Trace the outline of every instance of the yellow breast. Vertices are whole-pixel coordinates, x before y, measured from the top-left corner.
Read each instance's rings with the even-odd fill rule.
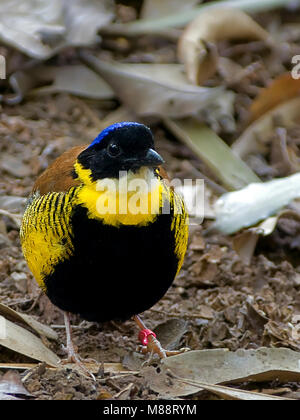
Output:
[[[78,204],[80,204],[88,209],[88,217],[102,220],[102,222],[113,226],[128,225],[139,225],[143,226],[153,222],[160,212],[164,202],[168,201],[167,192],[162,183],[153,173],[149,168],[143,168],[135,173],[130,172],[119,179],[110,179],[106,178],[98,181],[92,181],[91,176],[91,170],[82,168],[79,163],[75,163],[75,168],[79,177],[84,183],[78,194]]]

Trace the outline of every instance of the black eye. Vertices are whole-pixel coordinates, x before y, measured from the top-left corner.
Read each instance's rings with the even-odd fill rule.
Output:
[[[109,145],[107,149],[108,154],[112,157],[116,157],[120,155],[121,153],[121,148],[116,144],[113,143]]]

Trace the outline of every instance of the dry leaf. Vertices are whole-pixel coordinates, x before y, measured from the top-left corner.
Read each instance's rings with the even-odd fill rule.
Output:
[[[42,66],[37,70],[40,78],[44,78],[48,81],[53,79],[53,84],[48,86],[38,88],[30,91],[30,95],[36,95],[63,92],[71,93],[77,96],[103,100],[111,99],[114,97],[114,93],[107,83],[96,73],[92,71],[84,65],[70,65],[66,66],[56,67],[46,66]]]
[[[46,347],[40,339],[27,330],[9,321],[2,316],[0,316],[0,345],[8,348],[16,352],[46,363],[51,366],[57,366],[60,360],[51,350]]]
[[[12,396],[8,394],[4,394],[0,393],[0,400],[21,400],[23,399]]]
[[[287,218],[293,218],[297,220],[300,218],[299,213],[292,210],[283,210],[275,216],[269,217],[264,220],[256,226],[244,230],[233,238],[233,247],[239,256],[246,265],[250,265],[252,257],[254,253],[256,245],[260,235],[267,236],[271,234],[275,229],[277,225],[279,220],[284,217]]]
[[[237,232],[243,228],[253,226],[263,220],[261,224],[252,229],[252,233],[257,233],[266,236],[273,232],[278,220],[277,216],[269,217],[275,214],[293,200],[300,196],[300,172],[288,177],[275,179],[264,183],[253,183],[240,190],[224,194],[216,201],[215,206],[216,221],[214,227],[218,230],[226,234],[231,234]],[[284,215],[281,212],[280,216]]]
[[[114,4],[112,0],[103,0],[100,2],[96,0],[91,0],[87,2],[84,0],[53,0],[50,2],[46,0],[25,0],[21,2],[17,0],[2,0],[0,7],[0,38],[2,42],[11,46],[32,57],[39,59],[45,59],[50,57],[62,49],[68,46],[76,46],[91,45],[97,41],[97,33],[100,27],[108,24],[114,18]]]
[[[299,96],[300,92],[300,79],[294,79],[290,73],[285,73],[274,80],[267,88],[261,89],[259,94],[252,103],[250,108],[250,112],[249,123],[251,123],[259,118],[264,114],[274,108],[280,104],[293,98]]]
[[[11,321],[21,323],[30,327],[39,334],[46,337],[50,339],[56,340],[58,339],[58,335],[53,329],[46,325],[42,324],[29,315],[18,312],[7,306],[1,303],[0,304],[0,314]]]
[[[14,371],[7,371],[0,379],[0,395],[3,394],[22,397],[32,397],[32,394],[29,393],[24,386],[21,380],[19,373]]]
[[[300,353],[286,348],[265,348],[263,347],[256,350],[248,350],[240,349],[235,352],[231,352],[226,349],[220,349],[192,351],[164,359],[158,370],[149,367],[144,369],[143,373],[152,390],[159,393],[166,398],[190,395],[198,391],[192,385],[180,383],[172,378],[168,373],[170,370],[173,375],[189,380],[202,382],[210,384],[239,383],[249,381],[266,382],[264,381],[278,380],[279,382],[300,381]]]
[[[254,173],[245,163],[236,156],[222,139],[212,130],[206,126],[200,123],[195,119],[178,120],[176,121],[164,118],[164,122],[168,128],[172,131],[174,135],[186,144],[209,168],[218,180],[227,188],[231,190],[241,188],[253,182],[259,182],[259,178]]]
[[[168,350],[173,350],[177,349],[180,344],[180,341],[183,335],[187,332],[187,328],[188,324],[184,319],[175,318],[167,321],[156,326],[154,330],[156,334],[158,339],[162,345],[162,347]]]
[[[9,104],[16,104],[23,100],[25,96],[30,95],[35,96],[45,94],[51,94],[61,92],[67,92],[81,97],[85,97],[93,99],[105,100],[112,99],[114,95],[113,91],[103,79],[97,74],[84,65],[50,66],[39,65],[28,70],[18,71],[10,76],[9,83],[16,94],[4,95],[3,101]]]
[[[197,85],[201,85],[206,80],[214,74],[217,68],[218,60],[213,48],[209,47],[210,44],[224,39],[233,40],[237,39],[256,40],[267,40],[270,35],[249,16],[240,10],[232,8],[224,8],[215,8],[207,10],[195,18],[187,27],[180,38],[178,46],[178,54],[180,61],[184,63],[187,76],[190,82]]]
[[[264,394],[262,393],[246,391],[241,389],[236,389],[224,386],[208,384],[204,382],[194,381],[189,380],[184,378],[175,377],[176,380],[182,383],[194,386],[198,388],[198,390],[204,390],[209,391],[227,400],[244,400],[248,401],[257,400],[288,400],[285,398]],[[172,376],[172,373],[169,374]]]
[[[250,265],[255,249],[258,239],[258,234],[248,230],[246,230],[240,234],[235,236],[233,240],[233,247],[236,252],[239,256],[245,265]]]
[[[243,159],[250,153],[264,153],[266,150],[265,142],[270,138],[270,136],[274,131],[274,120],[280,121],[281,126],[288,128],[298,123],[300,115],[300,98],[298,97],[281,104],[274,108],[252,123],[232,145],[232,149],[234,153]]]
[[[176,64],[125,64],[117,62],[104,62],[86,51],[82,51],[81,56],[85,62],[101,75],[112,88],[123,103],[139,116],[163,116],[182,117],[196,114],[213,104],[216,108],[221,99],[227,98],[229,104],[228,107],[232,106],[233,97],[231,92],[224,92],[224,88],[205,88],[190,85],[186,80],[183,71],[183,66]]]

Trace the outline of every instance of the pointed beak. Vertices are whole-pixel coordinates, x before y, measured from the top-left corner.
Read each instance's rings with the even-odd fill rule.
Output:
[[[154,150],[153,149],[149,149],[147,152],[146,156],[143,158],[141,163],[143,166],[156,167],[164,163],[164,161],[162,157]]]
[[[145,155],[141,157],[136,157],[127,159],[124,161],[125,167],[127,167],[131,169],[136,169],[140,168],[144,166],[149,167],[156,168],[164,163],[164,161],[162,157],[154,150],[150,148],[149,148]]]

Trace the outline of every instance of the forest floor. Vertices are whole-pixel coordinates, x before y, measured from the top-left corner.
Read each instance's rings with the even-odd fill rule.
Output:
[[[300,273],[299,252],[300,222],[282,220],[271,236],[260,239],[250,264],[246,264],[233,249],[233,237],[206,231],[212,222],[206,219],[202,225],[190,226],[189,244],[183,268],[164,298],[141,316],[148,327],[156,331],[163,344],[173,348],[188,347],[192,350],[215,349],[257,349],[261,347],[283,347],[300,351],[300,340],[291,331],[290,325],[300,319]],[[91,141],[98,132],[96,121],[101,121],[111,110],[96,102],[77,98],[66,93],[27,99],[17,106],[2,105],[0,121],[0,206],[9,196],[18,197],[13,207],[21,214],[24,204],[23,198],[28,197],[36,177],[58,156],[70,147]],[[95,382],[73,369],[48,369],[43,364],[20,373],[25,387],[37,399],[160,399],[161,395],[154,391],[148,379],[138,371],[144,358],[136,353],[138,331],[133,321],[99,324],[86,322],[74,315],[72,319],[74,341],[81,356],[93,358],[100,363]],[[47,340],[47,346],[61,358],[65,357],[62,345],[66,341],[62,313],[50,303],[47,297],[41,293],[23,259],[17,224],[10,218],[3,215],[0,219],[0,288],[1,302],[20,312],[27,314],[57,331],[58,341]],[[171,177],[195,179],[195,168],[209,175],[201,161],[158,122],[150,123],[154,134],[158,151],[166,161],[165,167]],[[264,86],[274,75],[274,68],[269,75],[261,61],[261,68],[241,86],[235,88],[237,93],[235,118],[239,129],[245,104],[256,94],[258,87]],[[297,381],[284,383],[274,381],[254,384],[242,384],[244,388],[287,397],[300,398],[300,385]],[[1,346],[0,351],[0,363],[33,363],[32,359]],[[254,62],[256,57],[264,55],[264,47],[258,43],[238,57],[240,61]],[[120,363],[132,373],[115,375],[104,371],[102,363]],[[141,51],[149,40],[146,36],[134,52],[136,60],[142,59]],[[168,60],[174,53],[175,46],[171,42],[162,49]],[[270,16],[262,16],[261,21],[275,19],[281,25],[284,20],[279,12]],[[185,398],[200,399],[213,398],[206,390]],[[287,134],[291,140],[298,137],[299,127],[295,126]],[[229,55],[228,46],[219,44],[219,48]],[[262,178],[265,164],[256,171]],[[220,76],[214,83],[224,83]],[[286,176],[283,169],[277,176]],[[230,145],[230,135],[224,134]]]

